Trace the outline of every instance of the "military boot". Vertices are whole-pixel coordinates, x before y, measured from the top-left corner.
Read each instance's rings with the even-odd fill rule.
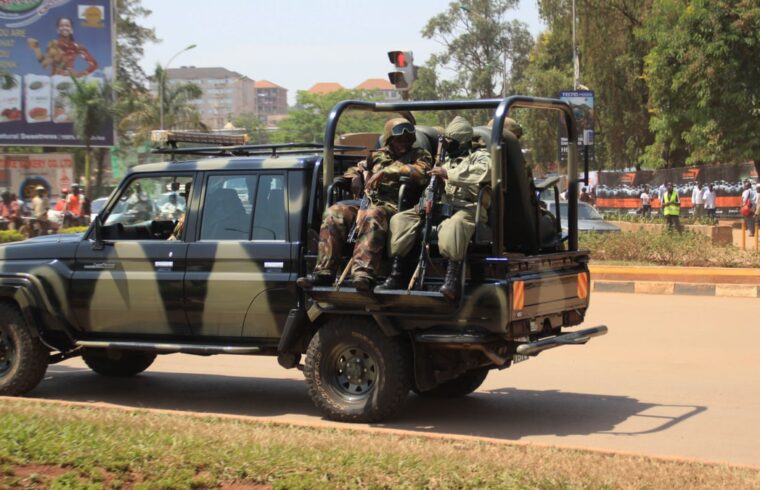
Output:
[[[352,277],[352,284],[354,288],[358,291],[368,292],[374,289],[375,285],[375,280],[372,276],[365,274],[357,274]]]
[[[447,300],[452,302],[457,300],[458,298],[460,287],[460,277],[462,262],[458,261],[449,261],[443,286],[438,290]]]
[[[310,274],[304,277],[300,277],[296,280],[296,284],[303,289],[310,289],[316,286],[328,286],[332,284],[333,280],[333,274],[329,272],[315,272],[317,273]]]
[[[382,289],[390,290],[394,290],[401,289],[402,285],[402,276],[401,257],[397,256],[393,259],[391,271],[382,286],[381,285]]]

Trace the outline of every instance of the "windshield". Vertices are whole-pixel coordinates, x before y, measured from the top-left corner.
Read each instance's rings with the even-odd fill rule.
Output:
[[[586,203],[578,202],[578,220],[602,220],[602,217],[594,207]],[[561,219],[567,219],[568,214],[567,206],[567,202],[562,202],[560,205]],[[550,203],[550,210],[556,217],[556,212],[555,203]]]

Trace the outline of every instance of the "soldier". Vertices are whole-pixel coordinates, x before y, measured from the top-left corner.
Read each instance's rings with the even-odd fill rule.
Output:
[[[449,260],[444,283],[440,290],[446,299],[453,301],[457,299],[459,288],[459,279],[462,262],[465,258],[468,245],[476,227],[475,218],[480,184],[490,182],[491,164],[490,156],[484,149],[472,150],[473,130],[471,124],[462,117],[457,116],[451,122],[444,132],[444,144],[448,150],[445,162],[442,166],[433,168],[429,173],[438,177],[445,182],[445,192],[442,198],[443,202],[453,208],[454,214],[438,226],[438,244],[441,255]],[[419,239],[421,228],[422,218],[418,209],[411,209],[397,214],[391,219],[389,240],[390,254],[394,259],[391,273],[383,286],[387,289],[398,289],[402,286],[401,259],[409,253]],[[487,213],[482,213],[481,218],[484,223],[487,219]]]
[[[357,290],[367,291],[373,288],[386,242],[389,219],[396,213],[401,176],[407,176],[420,185],[424,185],[427,171],[431,168],[432,158],[427,150],[411,147],[415,141],[415,127],[405,119],[397,118],[387,122],[384,129],[385,146],[373,154],[369,165],[364,161],[348,170],[343,176],[351,180],[351,188],[356,193],[363,190],[369,198],[369,207],[360,214],[357,205],[335,204],[325,211],[321,225],[317,264],[312,274],[298,279],[297,284],[303,288],[331,284],[340,262],[341,249],[352,227],[356,223],[356,243],[354,247],[351,271],[353,285]]]

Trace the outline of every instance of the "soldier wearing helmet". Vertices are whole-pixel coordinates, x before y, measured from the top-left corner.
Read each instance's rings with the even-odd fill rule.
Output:
[[[450,217],[441,222],[438,228],[438,244],[441,255],[449,260],[444,284],[439,291],[451,302],[457,299],[459,288],[459,279],[462,263],[465,258],[469,242],[475,230],[476,225],[475,218],[480,184],[490,182],[491,168],[491,158],[487,151],[482,149],[472,150],[473,129],[470,123],[464,118],[456,116],[444,131],[444,145],[447,151],[446,158],[442,166],[433,168],[429,173],[437,176],[446,184],[442,201],[450,207],[453,213]],[[401,258],[407,255],[418,241],[421,229],[422,217],[417,209],[410,209],[397,214],[390,220],[389,251],[394,260],[391,273],[383,286],[387,289],[399,289],[402,285]],[[484,223],[487,219],[487,213],[482,213],[481,218]]]
[[[370,162],[363,161],[346,172],[343,177],[351,181],[351,187],[357,197],[366,194],[371,204],[360,213],[357,205],[336,203],[325,211],[320,231],[317,264],[312,274],[298,279],[297,284],[303,288],[331,284],[339,266],[342,246],[346,242],[351,229],[356,223],[356,241],[353,252],[353,260],[350,272],[353,285],[359,290],[369,291],[374,287],[387,239],[388,222],[397,210],[400,177],[406,176],[421,185],[425,184],[427,171],[431,169],[432,157],[427,150],[412,147],[415,141],[415,129],[413,124],[401,117],[387,121],[383,133],[385,146],[373,153]]]

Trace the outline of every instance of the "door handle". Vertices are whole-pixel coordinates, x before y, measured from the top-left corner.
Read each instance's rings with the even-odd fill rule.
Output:
[[[155,261],[154,264],[156,268],[173,268],[174,261]]]

